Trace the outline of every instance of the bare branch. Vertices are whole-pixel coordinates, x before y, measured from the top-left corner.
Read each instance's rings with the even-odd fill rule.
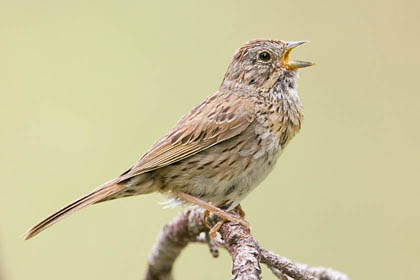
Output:
[[[299,267],[303,270],[305,270],[316,277],[320,280],[350,280],[350,278],[346,275],[341,272],[337,271],[334,270],[330,268],[318,267],[310,267],[306,264],[301,264],[297,263],[296,265]]]
[[[259,244],[245,228],[239,224],[227,222],[220,228],[219,232],[223,240],[217,243],[227,249],[233,260],[232,273],[234,280],[259,280],[261,271],[260,263],[265,263],[277,278],[284,280],[288,277],[298,280],[350,280],[347,276],[334,270],[321,267],[311,267],[305,264],[294,263],[286,258],[280,256],[259,246]],[[204,210],[196,206],[193,206],[182,212],[168,224],[164,227],[153,247],[149,262],[148,270],[145,279],[150,280],[172,280],[173,277],[171,272],[175,261],[182,250],[187,246],[189,242],[196,242],[208,244],[211,254],[215,257],[219,256],[218,249],[216,244],[211,241],[208,235],[209,229],[203,224],[204,214]],[[211,215],[209,219],[210,224],[214,224],[219,221],[218,217]],[[238,216],[238,213],[234,212],[232,213]]]
[[[260,276],[261,271],[260,262],[259,246],[255,240],[244,227],[238,224],[225,223],[219,231],[224,241],[225,246],[232,258],[233,262],[232,272],[234,280],[256,280],[261,279]]]
[[[318,279],[307,271],[303,270],[286,258],[282,257],[260,247],[261,257],[261,261],[268,266],[275,268],[281,271],[285,274],[297,280],[316,280]]]
[[[195,208],[189,208],[164,227],[153,247],[151,256],[149,258],[149,267],[145,279],[150,280],[169,280],[173,279],[171,273],[174,261],[189,242],[196,241],[201,232],[206,231],[205,226],[201,223],[202,217],[202,213]]]

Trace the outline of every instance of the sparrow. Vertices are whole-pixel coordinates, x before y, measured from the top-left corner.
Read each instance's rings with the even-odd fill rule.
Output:
[[[248,223],[243,219],[244,215],[239,203],[271,172],[282,152],[301,127],[303,119],[303,111],[296,84],[299,69],[314,65],[310,62],[290,60],[290,51],[308,41],[298,41],[288,42],[277,40],[255,39],[246,43],[235,52],[218,91],[208,97],[179,120],[175,127],[154,144],[132,167],[117,177],[105,183],[36,224],[25,233],[24,239],[29,239],[68,215],[90,205],[118,198],[156,192],[165,194],[172,204],[195,204],[222,218],[222,222],[217,225],[210,231],[213,237],[224,221],[240,223],[249,229]],[[236,208],[242,213],[240,218],[228,212]]]

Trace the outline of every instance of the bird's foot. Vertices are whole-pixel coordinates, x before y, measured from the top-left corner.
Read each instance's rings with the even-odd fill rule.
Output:
[[[244,219],[246,214],[245,213],[242,208],[240,204],[238,204],[235,208],[238,212],[242,219]]]
[[[203,223],[210,229],[210,237],[213,241],[217,243],[215,240],[217,233],[225,222],[230,222],[237,223],[243,226],[249,232],[251,232],[251,228],[248,222],[243,219],[245,214],[239,204],[236,209],[241,217],[241,219],[219,208],[204,201],[186,193],[180,192],[176,192],[177,196],[183,199],[201,207],[206,210],[204,214],[204,219]],[[211,227],[207,222],[207,218],[209,217],[210,213],[212,213],[222,219],[221,221],[217,222],[215,226]]]

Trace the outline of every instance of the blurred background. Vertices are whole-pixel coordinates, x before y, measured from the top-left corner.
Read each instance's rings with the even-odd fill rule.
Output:
[[[188,1],[21,1],[1,0],[0,5],[0,177],[0,257],[3,280],[34,279],[139,279],[144,272],[152,245],[164,224],[172,219],[181,209],[164,210],[158,203],[164,199],[157,194],[122,199],[88,208],[56,225],[28,242],[22,241],[21,234],[37,221],[125,170],[134,162],[185,113],[218,88],[233,53],[242,43],[254,38],[270,38],[286,40],[311,40],[309,44],[293,52],[293,58],[317,62],[317,66],[302,70],[298,89],[305,108],[305,121],[302,129],[283,154],[272,174],[242,203],[255,236],[263,246],[298,262],[332,267],[348,274],[354,279],[420,279],[420,209],[419,168],[420,164],[419,95],[420,36],[419,1]],[[225,250],[219,259],[213,259],[204,245],[191,245],[178,260],[174,272],[177,279],[230,279],[231,259]],[[275,279],[269,270],[263,267],[263,279]]]

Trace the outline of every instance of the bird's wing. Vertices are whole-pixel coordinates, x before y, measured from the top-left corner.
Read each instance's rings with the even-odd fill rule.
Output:
[[[238,97],[237,94],[217,92],[206,99],[178,122],[174,128],[161,139],[129,170],[120,176],[120,182],[140,174],[157,169],[171,164],[191,156],[214,145],[231,138],[241,133],[253,122],[255,114],[254,113],[255,108],[249,99]]]

